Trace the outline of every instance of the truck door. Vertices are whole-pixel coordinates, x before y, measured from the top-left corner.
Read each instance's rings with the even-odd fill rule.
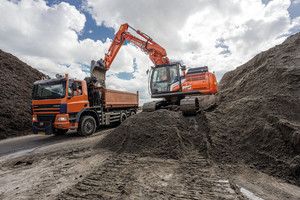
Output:
[[[79,81],[69,80],[68,89],[68,113],[75,113],[79,112],[84,108],[88,107],[88,100],[87,95],[86,95],[81,81]],[[78,87],[74,88],[74,86],[75,85]]]

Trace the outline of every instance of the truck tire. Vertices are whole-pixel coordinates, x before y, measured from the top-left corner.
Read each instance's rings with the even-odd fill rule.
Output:
[[[130,114],[130,116],[132,116],[136,114],[136,112],[135,111],[131,111]]]
[[[91,135],[95,132],[96,128],[96,123],[95,119],[91,116],[85,116],[81,117],[81,118],[79,122],[78,134],[82,136],[86,136]]]
[[[67,129],[55,129],[54,127],[53,132],[53,134],[58,135],[63,135],[69,130]]]
[[[127,117],[126,113],[122,112],[120,116],[120,124],[124,122],[127,118]]]

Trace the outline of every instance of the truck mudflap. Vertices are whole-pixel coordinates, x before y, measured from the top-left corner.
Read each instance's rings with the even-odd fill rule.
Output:
[[[33,125],[33,134],[37,134],[48,135],[53,134],[53,127],[52,122],[34,122]]]

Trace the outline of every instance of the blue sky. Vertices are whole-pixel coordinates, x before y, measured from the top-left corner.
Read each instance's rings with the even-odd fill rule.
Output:
[[[16,56],[33,67],[53,77],[57,73],[62,74],[69,73],[71,77],[83,79],[89,75],[89,67],[91,60],[97,60],[104,57],[114,37],[114,33],[123,23],[127,23],[151,36],[156,42],[166,49],[168,56],[171,60],[181,60],[189,67],[208,66],[210,71],[215,71],[218,81],[222,78],[223,74],[234,69],[247,61],[257,54],[283,42],[287,36],[300,31],[300,0],[254,0],[245,0],[241,1],[233,0],[194,0],[189,2],[178,0],[91,0],[0,0],[0,48]],[[142,52],[133,45],[126,43],[121,49],[107,73],[107,84],[110,89],[124,90],[133,92],[140,91],[140,103],[149,101],[148,87],[146,70],[153,65],[146,54]]]
[[[114,28],[104,26],[104,23],[100,23],[102,24],[98,26],[94,18],[93,20],[92,14],[87,11],[84,7],[84,2],[81,0],[62,0],[64,1],[56,0],[48,0],[46,5],[53,6],[54,4],[58,4],[61,2],[66,2],[71,5],[75,6],[77,10],[78,10],[85,15],[86,20],[84,28],[80,34],[78,34],[78,38],[79,40],[83,40],[88,38],[93,40],[95,41],[100,40],[103,42],[105,42],[107,38],[113,39],[114,37]],[[300,3],[298,4],[294,4],[292,3],[290,7],[289,5],[288,11],[290,15],[291,19],[293,19],[300,16]],[[230,55],[230,50],[229,50],[227,45],[224,44],[224,39],[219,39],[220,43],[216,43],[216,48],[219,47],[224,49],[219,54]],[[134,78],[133,73],[123,72],[121,72],[117,74],[118,78],[128,80],[130,80]],[[271,0],[262,0],[263,4],[267,5]],[[293,32],[297,32],[299,31],[299,27],[295,27],[297,28],[294,28]],[[135,72],[136,70],[136,63],[134,63]]]
[[[78,10],[84,14],[86,18],[85,27],[82,32],[82,33],[78,35],[78,39],[81,40],[88,38],[97,41],[95,40],[100,40],[103,42],[108,38],[113,39],[114,37],[114,29],[112,28],[106,27],[102,24],[103,25],[96,25],[96,21],[92,18],[91,14],[82,8],[82,0],[66,0],[62,1],[56,0],[47,0],[47,5],[52,6],[55,4],[59,4],[61,2],[66,2],[76,7],[77,11]]]
[[[86,18],[85,27],[83,31],[79,36],[78,34],[78,39],[81,40],[88,38],[95,40],[100,40],[104,42],[107,38],[113,39],[114,37],[114,29],[111,27],[107,27],[102,24],[100,26],[95,23],[97,22],[93,19],[91,14],[84,9],[82,7],[83,1],[81,0],[47,0],[47,5],[51,6],[54,4],[58,4],[61,2],[66,2],[76,7],[77,11],[78,10],[84,14]],[[288,9],[291,19],[293,19],[300,16],[300,3],[296,4],[291,4],[291,5]],[[267,4],[272,0],[262,0],[262,3]],[[295,32],[299,32],[299,28],[298,30],[295,30]]]

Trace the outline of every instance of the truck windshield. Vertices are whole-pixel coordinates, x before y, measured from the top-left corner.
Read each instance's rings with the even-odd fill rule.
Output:
[[[32,97],[33,100],[46,99],[57,99],[64,98],[65,96],[66,82],[65,80],[63,81],[47,82],[34,85]]]

